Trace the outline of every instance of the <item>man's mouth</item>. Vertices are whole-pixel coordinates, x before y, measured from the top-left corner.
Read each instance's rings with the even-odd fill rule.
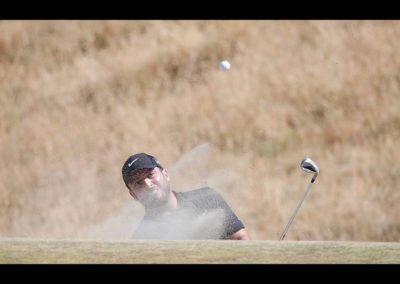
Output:
[[[145,204],[147,204],[154,201],[158,199],[158,189],[151,189],[151,191],[149,192],[139,200]]]

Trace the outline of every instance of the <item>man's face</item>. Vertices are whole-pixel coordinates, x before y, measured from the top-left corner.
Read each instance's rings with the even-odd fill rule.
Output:
[[[168,200],[170,192],[169,176],[166,170],[157,167],[153,169],[142,169],[136,172],[132,180],[129,184],[129,191],[132,196],[138,201],[146,207],[155,207],[166,204]]]

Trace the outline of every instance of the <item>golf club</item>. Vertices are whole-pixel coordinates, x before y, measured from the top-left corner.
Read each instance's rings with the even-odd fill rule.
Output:
[[[302,170],[308,173],[313,173],[314,175],[312,178],[310,183],[301,201],[294,212],[289,221],[285,229],[280,238],[280,240],[283,240],[286,235],[288,231],[290,226],[299,210],[303,202],[307,196],[311,189],[312,185],[315,181],[319,173],[319,169],[315,162],[313,161],[309,158],[306,158],[301,161],[300,166]]]

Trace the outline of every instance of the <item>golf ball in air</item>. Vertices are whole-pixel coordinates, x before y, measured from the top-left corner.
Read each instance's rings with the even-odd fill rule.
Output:
[[[224,71],[226,71],[230,69],[230,63],[228,61],[224,60],[225,61],[221,61],[220,64],[220,69]]]

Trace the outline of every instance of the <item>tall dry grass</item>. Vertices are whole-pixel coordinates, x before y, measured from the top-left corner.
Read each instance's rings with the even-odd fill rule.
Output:
[[[0,156],[2,163],[0,174],[0,236],[56,237],[87,237],[85,230],[114,216],[125,206],[133,206],[140,215],[140,207],[130,199],[121,179],[120,168],[130,154],[143,151],[156,155],[168,169],[195,146],[205,142],[215,147],[199,178],[211,180],[244,222],[254,239],[277,239],[304,192],[311,177],[299,170],[299,163],[306,155],[315,160],[321,169],[320,175],[288,234],[286,239],[311,240],[341,240],[396,241],[400,239],[399,147],[400,129],[400,22],[396,21],[0,21]],[[228,58],[232,67],[229,72],[218,71],[218,61]],[[173,185],[184,189],[183,172],[174,175]],[[195,173],[187,182],[194,183]]]

